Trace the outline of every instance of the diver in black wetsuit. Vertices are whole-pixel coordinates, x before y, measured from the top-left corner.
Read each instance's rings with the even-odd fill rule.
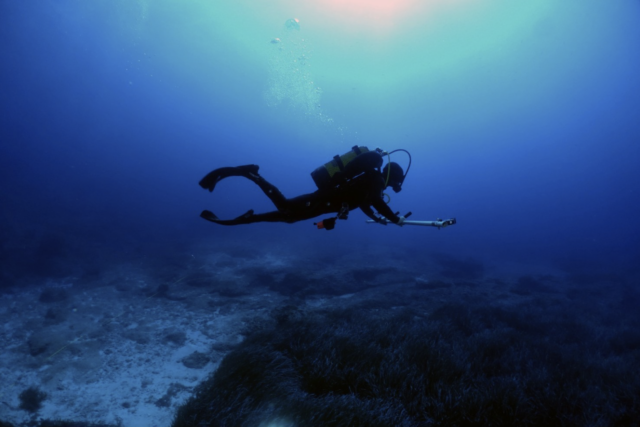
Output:
[[[389,221],[401,226],[405,218],[394,213],[385,202],[383,198],[383,190],[391,186],[395,192],[399,192],[405,176],[401,167],[396,162],[389,162],[381,172],[379,168],[369,168],[354,178],[332,188],[321,189],[311,193],[288,199],[273,185],[266,181],[258,172],[259,166],[253,165],[220,168],[211,172],[200,181],[199,186],[212,191],[219,180],[232,176],[242,176],[256,183],[275,205],[277,211],[255,215],[253,209],[235,219],[227,220],[220,219],[208,210],[202,212],[201,217],[215,223],[223,225],[235,225],[259,222],[284,222],[291,223],[316,217],[323,214],[336,213],[336,217],[324,221],[323,228],[332,229],[336,219],[346,219],[348,212],[354,209],[359,208],[374,221],[382,223]],[[386,219],[381,218],[373,212],[372,207]],[[358,161],[353,161],[351,167],[357,167]],[[382,157],[378,165],[382,165]],[[367,155],[373,158],[373,153]]]

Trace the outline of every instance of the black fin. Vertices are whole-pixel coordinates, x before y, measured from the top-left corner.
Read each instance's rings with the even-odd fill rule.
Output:
[[[242,215],[234,219],[245,219],[253,215],[255,210],[251,209]]]
[[[199,216],[210,221],[214,222],[220,219],[214,214],[210,211],[206,210],[203,210]]]
[[[207,189],[212,192],[218,182],[223,179],[232,176],[243,176],[250,178],[249,174],[258,175],[259,165],[250,164],[236,167],[226,167],[215,169],[199,181],[199,184],[202,188]]]
[[[257,175],[259,170],[259,165],[251,164],[249,165],[238,166],[237,169],[241,170],[243,174],[249,173]]]

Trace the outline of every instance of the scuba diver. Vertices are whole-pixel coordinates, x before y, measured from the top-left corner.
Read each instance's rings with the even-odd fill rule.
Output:
[[[374,222],[382,224],[389,222],[402,226],[407,215],[400,216],[392,211],[383,198],[383,191],[389,186],[397,193],[401,190],[406,174],[400,165],[390,161],[390,154],[399,151],[409,152],[402,150],[397,150],[387,153],[379,149],[370,151],[367,147],[354,146],[351,151],[341,156],[335,156],[333,160],[318,168],[311,175],[319,189],[315,192],[288,199],[273,185],[264,179],[258,172],[259,165],[248,165],[215,169],[204,177],[198,184],[211,192],[219,181],[225,178],[235,176],[246,178],[257,184],[278,210],[266,213],[255,214],[253,209],[234,219],[227,220],[219,219],[212,211],[204,210],[200,216],[209,221],[223,225],[236,225],[260,222],[283,222],[292,223],[313,218],[325,214],[335,213],[334,217],[315,223],[319,229],[333,230],[336,219],[347,219],[349,211],[359,208]],[[389,156],[389,162],[381,169],[383,162],[383,155]],[[407,173],[411,163],[410,154]],[[372,206],[378,213],[374,213]]]

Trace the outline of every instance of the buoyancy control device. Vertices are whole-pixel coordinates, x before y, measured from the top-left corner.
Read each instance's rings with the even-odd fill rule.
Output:
[[[397,182],[394,185],[394,191],[399,192],[411,165],[411,155],[406,149],[398,149],[388,152],[378,148],[371,150],[364,146],[354,146],[350,151],[340,156],[338,155],[334,156],[333,160],[315,169],[311,175],[318,188],[322,190],[336,187],[367,171],[376,170],[380,171],[383,163],[383,156],[387,156],[390,166],[391,162],[391,154],[400,151],[405,152],[409,157],[409,162],[406,170],[400,179],[396,177]],[[348,219],[349,205],[343,204],[342,208],[336,217],[328,218],[314,224],[319,229],[333,230],[335,226],[336,219]],[[383,173],[385,180],[385,188],[389,182],[391,175],[391,168],[389,168]]]
[[[325,189],[335,187],[368,170],[379,169],[382,165],[383,161],[382,156],[382,151],[378,149],[374,150],[370,150],[365,146],[358,146],[356,145],[348,152],[342,155],[337,155],[329,162],[315,169],[311,174],[312,178],[319,189]]]

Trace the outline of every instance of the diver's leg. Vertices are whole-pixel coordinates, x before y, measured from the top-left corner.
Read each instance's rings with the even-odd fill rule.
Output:
[[[259,165],[251,165],[246,165],[235,167],[225,167],[214,170],[205,176],[199,183],[200,187],[207,189],[212,192],[218,182],[223,179],[232,176],[243,176],[251,179],[250,176],[258,176]]]
[[[286,210],[287,200],[277,187],[267,181],[258,173],[259,165],[245,165],[236,167],[225,167],[214,170],[205,176],[199,183],[200,187],[207,189],[212,192],[218,182],[223,179],[232,176],[241,176],[251,180],[259,186],[261,190],[265,193],[279,210]]]
[[[281,193],[279,189],[272,184],[267,181],[261,176],[257,173],[249,173],[246,177],[256,183],[259,187],[264,193],[274,204],[279,211],[288,211],[288,201],[285,196]]]
[[[201,213],[201,217],[209,221],[222,225],[239,225],[260,222],[286,222],[290,223],[299,220],[294,218],[284,212],[276,211],[256,215],[253,210],[250,210],[244,214],[232,220],[225,220],[219,219],[216,215],[209,211],[206,210]]]
[[[281,210],[260,214],[254,214],[254,210],[250,210],[244,214],[234,219],[228,220],[224,220],[220,219],[210,211],[206,210],[201,213],[201,217],[215,223],[223,225],[236,225],[253,223],[258,222],[281,222],[292,223],[303,220],[310,219],[323,214],[338,212],[334,206],[328,202],[326,198],[320,197],[317,193],[313,193],[296,197],[288,200],[283,198],[287,206],[287,210]]]

